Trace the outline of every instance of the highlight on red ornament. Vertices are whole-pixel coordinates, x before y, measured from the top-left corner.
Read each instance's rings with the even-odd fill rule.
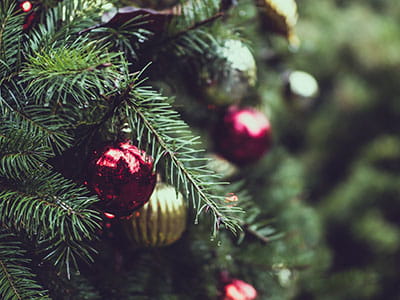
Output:
[[[115,217],[115,215],[110,213],[104,212],[105,217],[109,219],[114,219]]]
[[[31,2],[29,1],[24,1],[20,3],[20,8],[21,8],[23,12],[27,12],[31,11],[31,10],[33,6]]]
[[[251,285],[241,280],[237,279],[232,279],[229,283],[225,285],[224,290],[224,296],[221,300],[252,300],[256,299],[257,296],[257,292],[255,288]]]

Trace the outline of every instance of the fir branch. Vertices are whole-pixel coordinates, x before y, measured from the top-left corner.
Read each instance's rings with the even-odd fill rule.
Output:
[[[36,51],[40,51],[44,49],[50,49],[54,47],[62,45],[62,44],[66,38],[78,33],[82,30],[93,25],[100,15],[104,12],[106,3],[104,0],[63,0],[58,3],[56,7],[49,9],[40,24],[29,32],[29,47],[26,47],[26,51],[31,54]]]
[[[16,240],[15,236],[2,230],[0,232],[0,295],[2,300],[22,300],[26,299],[39,300],[50,299],[46,290],[44,290],[42,286],[35,281],[36,277],[28,266],[31,262],[30,259],[26,258],[26,251],[22,250],[22,245]]]
[[[136,137],[139,143],[139,148],[143,145],[148,147],[156,163],[161,160],[165,162],[165,176],[171,183],[184,191],[185,195],[191,197],[193,206],[196,210],[196,221],[201,213],[210,212],[214,221],[213,236],[222,224],[235,233],[239,228],[239,220],[231,214],[241,212],[241,208],[227,206],[225,202],[225,196],[215,196],[212,191],[216,186],[224,183],[218,182],[219,176],[205,168],[208,159],[198,157],[203,151],[195,148],[199,143],[196,137],[192,135],[187,124],[180,119],[179,115],[168,102],[168,99],[162,96],[146,87],[136,87],[130,94],[131,98],[124,104],[124,111],[133,131],[136,131]]]
[[[251,226],[250,226],[246,224],[246,225],[243,226],[245,232],[253,236],[258,239],[265,244],[269,243],[271,241],[268,237],[261,234],[256,230],[252,229]]]
[[[118,51],[125,53],[127,57],[134,59],[138,59],[137,55],[137,51],[153,34],[152,32],[142,27],[149,22],[143,20],[146,16],[139,15],[118,26],[113,26],[111,27],[100,24],[87,29],[78,34],[82,34],[86,32],[90,32],[91,36],[95,38],[106,42],[113,50]]]
[[[90,241],[97,238],[96,232],[99,228],[99,217],[98,213],[88,208],[98,199],[89,195],[86,189],[78,187],[72,182],[53,172],[46,171],[41,174],[36,174],[18,186],[18,188],[8,185],[2,187],[0,193],[0,222],[6,226],[20,232],[25,232],[29,238],[36,242],[39,251],[44,253],[46,259],[52,259],[60,269],[66,269],[67,275],[70,276],[71,268],[77,268],[77,258],[92,261],[92,253],[96,251],[89,245]]]
[[[224,16],[224,13],[222,12],[217,12],[217,13],[210,17],[206,19],[202,20],[199,21],[189,27],[184,29],[179,32],[178,32],[170,37],[169,36],[169,40],[173,40],[177,39],[181,36],[189,32],[197,29],[203,26],[213,22],[218,19]]]
[[[30,175],[34,171],[44,165],[47,158],[51,156],[51,150],[48,148],[42,145],[42,139],[31,135],[21,131],[13,132],[14,144],[10,144],[10,139],[4,135],[0,135],[0,175],[12,179],[21,179]],[[18,142],[17,148],[15,142]]]
[[[27,107],[24,112],[10,109],[0,116],[0,175],[12,179],[22,179],[30,176],[37,170],[43,167],[47,166],[47,159],[60,152],[70,145],[71,137],[65,132],[69,127],[67,122],[51,114],[48,108]]]
[[[165,51],[174,53],[178,57],[194,57],[204,55],[212,50],[217,43],[213,35],[206,31],[202,29],[196,29],[191,31],[183,32],[174,38],[170,40],[166,40],[166,44]]]
[[[6,0],[0,2],[0,87],[4,81],[8,80],[11,74],[15,73],[18,68],[21,54],[21,47],[22,25],[23,17],[15,13],[15,8],[16,6],[14,1]]]
[[[0,126],[0,132],[5,137],[6,149],[24,150],[28,149],[33,150],[34,146],[48,148],[52,156],[53,155],[60,153],[71,145],[72,141],[72,135],[67,131],[71,129],[71,121],[64,117],[62,118],[53,114],[50,108],[35,106],[28,106],[21,110],[13,109],[11,108],[1,116],[2,124]],[[29,141],[29,137],[33,138],[36,142]],[[20,132],[20,137],[16,134]]]
[[[177,32],[181,32],[189,28],[193,28],[194,29],[198,27],[196,24],[201,24],[207,20],[211,20],[215,16],[219,14],[220,10],[220,0],[195,0],[193,1],[181,1],[181,4],[179,8],[180,12],[179,16],[175,18],[174,22],[171,23],[170,30],[174,36]]]
[[[253,237],[260,241],[261,243],[266,244],[281,238],[285,236],[285,234],[277,230],[272,224],[274,223],[274,219],[268,218],[261,210],[254,201],[250,198],[250,194],[245,190],[244,191],[242,186],[245,182],[237,182],[239,192],[237,198],[240,203],[241,207],[246,211],[246,213],[241,221],[241,225],[243,230],[240,234],[237,242],[240,244],[244,239],[248,235]]]
[[[62,46],[44,50],[28,57],[21,73],[22,79],[21,83],[28,83],[27,92],[40,103],[54,106],[64,104],[73,101],[82,106],[86,106],[91,102],[99,98],[99,94],[105,94],[115,89],[115,86],[121,78],[121,70],[126,70],[127,66],[125,60],[121,57],[120,53],[110,53],[105,45],[101,46],[98,42],[84,38],[79,38],[73,41],[68,41]]]

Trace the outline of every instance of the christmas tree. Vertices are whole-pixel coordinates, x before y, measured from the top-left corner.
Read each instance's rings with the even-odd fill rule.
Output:
[[[253,34],[261,36],[268,27],[271,36],[279,34],[286,45],[297,43],[293,28],[297,15],[295,2],[291,2],[292,11],[286,12],[273,3],[214,1],[157,2],[153,1],[131,3],[77,0],[17,2],[8,0],[1,3],[2,36],[1,41],[1,209],[2,241],[0,249],[2,266],[0,290],[4,299],[222,299],[287,298],[294,294],[299,271],[311,265],[319,238],[317,219],[313,211],[302,203],[301,165],[278,144],[274,145],[269,104],[261,92],[268,73],[263,70],[273,56],[273,42],[266,38],[251,40]],[[250,43],[259,49],[253,56]]]
[[[396,251],[400,245],[394,200],[398,192],[396,171],[398,137],[395,130],[399,111],[393,96],[396,81],[383,79],[389,72],[394,77],[399,60],[396,43],[389,38],[397,32],[396,25],[388,16],[400,13],[389,1],[347,4],[343,1],[326,0],[316,8],[311,1],[275,0],[181,0],[62,0],[15,1],[1,0],[0,5],[0,225],[0,299],[219,299],[223,300],[284,299],[396,299]],[[371,23],[364,34],[357,34],[357,42],[345,26],[365,26],[364,15]],[[375,44],[389,44],[377,54]]]

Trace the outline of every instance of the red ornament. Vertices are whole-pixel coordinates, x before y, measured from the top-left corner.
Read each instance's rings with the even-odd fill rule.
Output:
[[[257,295],[257,292],[255,288],[251,285],[241,280],[237,279],[232,279],[231,281],[224,286],[224,294],[222,298],[222,300],[251,300],[256,299]]]
[[[254,162],[261,158],[264,153],[268,150],[271,143],[271,130],[270,123],[264,114],[252,108],[240,108],[236,106],[231,106],[224,115],[222,120],[216,130],[214,135],[216,148],[219,153],[231,162],[241,165]]]
[[[155,186],[156,180],[156,175],[153,171],[153,159],[143,151],[132,145],[127,142],[120,143],[116,146],[106,146],[101,152],[95,152],[95,158],[89,163],[87,185],[94,191],[95,191],[101,200],[99,206],[109,215],[114,215],[118,217],[129,216],[134,210],[139,208],[149,200]]]

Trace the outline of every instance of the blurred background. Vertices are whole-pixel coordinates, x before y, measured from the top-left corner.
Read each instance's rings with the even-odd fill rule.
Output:
[[[313,106],[296,113],[286,110],[274,115],[275,122],[280,126],[282,142],[305,165],[306,199],[317,211],[322,223],[322,234],[325,244],[319,254],[321,259],[320,271],[302,279],[301,290],[296,299],[400,299],[400,100],[400,2],[387,0],[327,0],[321,1],[297,0],[300,17],[296,29],[302,45],[295,54],[284,58],[290,69],[306,71],[314,75],[318,80],[320,92]]]

